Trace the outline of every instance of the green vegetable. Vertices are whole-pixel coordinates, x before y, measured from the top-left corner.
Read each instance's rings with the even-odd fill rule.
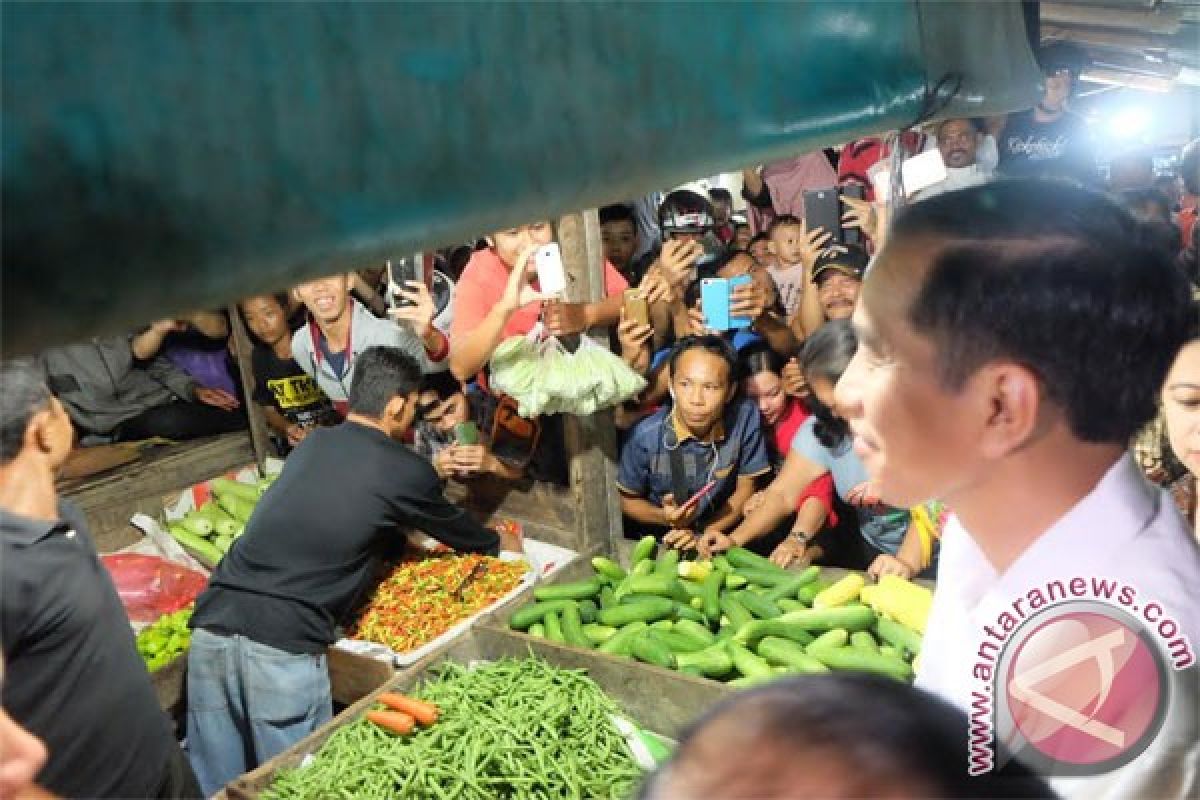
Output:
[[[577,600],[588,598],[598,595],[602,587],[602,581],[597,578],[590,578],[585,580],[567,583],[538,586],[534,591],[534,597],[540,601],[568,599]]]
[[[704,581],[701,586],[702,612],[710,623],[715,623],[719,618],[721,613],[720,600],[720,592],[725,580],[725,573],[718,569],[714,569]]]
[[[776,601],[777,604],[784,613],[805,609],[807,606],[797,599],[785,597]]]
[[[675,616],[680,620],[690,620],[703,625],[707,622],[705,615],[700,611],[689,605],[677,602],[674,611]]]
[[[627,595],[654,595],[668,597],[678,600],[688,600],[687,595],[683,591],[679,579],[673,576],[665,576],[657,572],[650,575],[641,576],[637,575],[631,577],[623,586]],[[624,597],[619,589],[617,593],[618,598]]]
[[[670,616],[674,611],[676,604],[672,599],[661,597],[647,596],[641,598],[637,601],[601,610],[596,617],[599,623],[616,627],[621,627],[635,621],[650,622]]]
[[[802,587],[797,593],[797,599],[807,606],[811,607],[817,595],[833,584],[833,581],[823,581],[819,580]]]
[[[814,640],[813,635],[805,628],[797,624],[785,622],[782,618],[767,620],[753,620],[735,632],[733,640],[741,644],[753,646],[761,639],[768,636],[787,639],[805,646]]]
[[[676,655],[676,665],[681,670],[695,670],[705,677],[714,678],[719,678],[729,673],[734,667],[733,661],[725,643],[716,643],[700,651],[692,653],[680,653]]]
[[[635,658],[646,663],[669,669],[674,668],[675,664],[675,657],[668,646],[658,639],[653,631],[646,631],[634,638],[632,644],[632,653]]]
[[[891,657],[898,658],[905,660],[902,651],[889,644],[885,644],[880,646],[879,650],[881,654]]]
[[[726,551],[725,555],[731,565],[740,572],[745,568],[770,572],[782,573],[785,577],[789,575],[787,571],[772,562],[767,558],[758,555],[743,547],[733,547]]]
[[[601,589],[599,596],[600,608],[608,608],[617,604],[614,591],[611,587],[606,586]]]
[[[218,502],[221,507],[238,521],[244,524],[249,521],[255,507],[255,501],[249,500],[235,494],[227,494],[222,496],[218,497]]]
[[[816,651],[824,649],[845,647],[848,643],[849,635],[847,631],[839,628],[827,632],[819,636],[806,647],[806,652],[811,655],[815,655]]]
[[[213,546],[223,554],[227,553],[233,542],[233,537],[229,535],[217,535],[213,541]]]
[[[920,653],[922,641],[921,635],[898,622],[879,615],[874,628],[876,633],[882,641],[886,642],[902,652],[906,652],[915,656]]]
[[[713,644],[716,640],[715,635],[704,625],[698,622],[686,619],[681,619],[676,624],[674,630],[677,634],[687,636],[706,646]]]
[[[829,668],[824,665],[820,660],[807,653],[802,645],[784,638],[769,636],[760,641],[756,652],[770,664],[783,666],[792,671],[803,674],[812,674],[829,672]]]
[[[850,646],[870,652],[878,653],[879,649],[878,645],[871,633],[864,631],[857,631],[850,634]]]
[[[670,631],[675,625],[674,621],[670,619],[662,619],[649,624],[650,629],[665,631]]]
[[[692,637],[673,630],[657,630],[652,628],[647,634],[664,645],[674,654],[696,652],[705,649],[710,643],[699,641]]]
[[[721,610],[729,620],[730,626],[735,631],[741,628],[752,620],[752,616],[739,601],[737,597],[729,593],[725,593],[721,595],[719,603]]]
[[[543,622],[548,640],[561,643],[565,643],[565,636],[562,628],[560,612],[550,612],[544,618]]]
[[[785,598],[795,598],[800,589],[816,580],[819,574],[819,567],[812,566],[786,581],[778,584],[764,594],[767,599],[777,602]]]
[[[877,616],[873,610],[868,607],[860,605],[848,605],[826,609],[808,609],[786,613],[779,619],[800,625],[811,631],[822,631],[841,628],[851,631],[867,630],[875,623]]]
[[[781,570],[771,571],[752,568],[739,568],[736,573],[751,584],[771,588],[779,588],[793,579],[792,574]]]
[[[583,630],[584,634],[593,645],[600,645],[612,638],[619,630],[615,628],[594,623],[583,625]]]
[[[196,512],[191,512],[176,523],[193,535],[206,538],[212,535],[215,527],[211,520],[205,516],[197,514]]]
[[[673,548],[664,551],[658,556],[655,570],[657,574],[668,578],[675,579],[678,577],[678,567],[681,556],[680,551]]]
[[[235,496],[253,505],[257,502],[260,495],[257,486],[221,477],[212,480],[210,487],[214,495],[219,498],[230,496]]]
[[[728,682],[729,686],[740,690],[753,688],[762,685],[778,678],[779,676],[772,672],[771,673],[752,676],[743,676],[732,680]]]
[[[747,677],[768,676],[772,674],[771,666],[756,654],[736,643],[730,642],[727,646],[735,668],[743,675]]]
[[[636,569],[641,562],[652,557],[657,547],[657,540],[652,536],[645,536],[637,542],[632,551],[630,560],[631,568]]]
[[[540,622],[539,623],[535,623],[530,626],[527,631],[528,635],[540,638],[545,638],[546,636],[545,625]]]
[[[556,612],[560,613],[569,604],[574,601],[568,600],[554,600],[556,601],[537,602],[520,609],[513,613],[509,620],[509,627],[515,630],[524,630],[536,622],[543,620],[546,615]]]
[[[754,616],[760,619],[771,619],[781,616],[783,612],[777,605],[766,597],[749,591],[743,591],[736,594],[737,598],[744,608]]]
[[[627,573],[621,566],[611,559],[604,557],[598,556],[593,558],[591,562],[594,570],[601,576],[613,583],[618,583],[626,577]]]
[[[903,682],[911,681],[913,674],[911,666],[901,659],[896,658],[854,647],[821,647],[814,650],[810,645],[809,654],[833,670],[861,671],[893,678]]]
[[[721,574],[725,575],[723,583],[725,589],[733,590],[745,587],[750,582],[743,576],[736,573],[726,573],[722,571]]]
[[[578,605],[573,602],[564,608],[561,618],[563,638],[566,643],[573,646],[588,649],[592,647],[590,640],[585,635]]]
[[[217,564],[223,557],[223,553],[205,539],[196,535],[182,525],[171,524],[167,527],[171,535],[184,546],[211,564]]]
[[[583,623],[594,623],[599,609],[595,600],[589,599],[578,602],[579,613]]]
[[[649,628],[646,622],[638,620],[621,627],[618,632],[598,647],[599,651],[613,655],[624,656],[630,655],[632,651],[633,639]]]

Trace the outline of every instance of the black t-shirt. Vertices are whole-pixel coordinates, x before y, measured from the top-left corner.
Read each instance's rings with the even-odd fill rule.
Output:
[[[168,720],[160,708],[145,665],[136,650],[130,623],[107,571],[100,561],[79,512],[67,503],[59,503],[59,522],[37,521],[0,510],[0,615],[5,665],[2,705],[17,722],[43,740],[49,751],[48,761],[37,777],[37,784],[62,797],[156,797],[176,745]]]
[[[1067,112],[1054,121],[1042,123],[1036,121],[1033,110],[1011,114],[999,140],[999,171],[1007,177],[1067,177],[1089,184],[1097,182],[1097,175],[1093,141],[1085,121],[1077,115]]]
[[[496,553],[498,537],[444,497],[439,479],[431,464],[380,431],[349,421],[338,426],[314,430],[288,457],[283,472],[259,502],[244,532],[214,572],[208,589],[198,598],[191,625],[220,634],[237,634],[292,653],[320,653],[335,640],[335,627],[354,607],[375,569],[380,552],[405,528],[416,527],[459,551]]]
[[[273,406],[290,422],[307,427],[315,427],[336,418],[332,403],[316,383],[298,364],[293,358],[280,359],[270,347],[256,343],[252,353],[252,362],[256,383],[253,397],[256,403],[265,406]]]

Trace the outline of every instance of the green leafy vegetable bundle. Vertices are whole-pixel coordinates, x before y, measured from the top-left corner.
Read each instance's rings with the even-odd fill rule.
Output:
[[[526,335],[508,338],[498,346],[491,359],[491,386],[517,400],[519,415],[529,418],[545,414],[562,413],[584,415],[615,406],[638,395],[646,386],[645,380],[609,350],[582,336],[578,350],[571,353],[553,336],[538,343]]]

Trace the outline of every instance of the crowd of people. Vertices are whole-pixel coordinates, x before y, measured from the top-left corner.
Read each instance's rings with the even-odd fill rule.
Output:
[[[645,200],[602,207],[603,298],[578,304],[541,293],[533,255],[556,237],[547,220],[518,225],[437,255],[434,271],[398,285],[389,268],[335,274],[236,304],[253,341],[253,387],[240,387],[224,313],[200,311],[129,333],[46,351],[33,363],[6,367],[0,495],[4,516],[5,706],[50,748],[44,783],[56,793],[186,797],[196,787],[176,747],[144,747],[135,767],[107,725],[149,710],[148,684],[130,677],[118,693],[107,682],[124,669],[121,635],[78,632],[98,654],[89,669],[70,672],[72,701],[45,706],[65,673],[30,645],[39,634],[9,592],[50,575],[72,586],[56,603],[90,591],[102,604],[79,598],[81,630],[101,619],[115,600],[97,577],[55,573],[55,561],[95,557],[85,534],[48,548],[47,533],[86,529],[54,493],[53,474],[75,445],[160,437],[176,440],[235,430],[246,424],[240,397],[259,405],[287,466],[196,606],[188,682],[188,753],[205,795],[280,751],[329,718],[330,699],[323,654],[367,574],[371,554],[401,526],[421,528],[455,548],[494,553],[499,537],[444,498],[447,482],[568,480],[562,418],[521,419],[512,400],[488,385],[489,359],[507,337],[604,331],[627,365],[647,379],[646,392],[613,411],[619,434],[617,485],[627,538],[653,534],[669,546],[706,556],[743,545],[784,566],[826,564],[903,577],[940,577],[922,683],[961,709],[968,706],[953,667],[969,655],[971,624],[954,609],[975,604],[961,577],[1057,554],[1050,548],[1083,523],[1062,517],[1093,485],[1104,495],[1086,499],[1093,518],[1139,499],[1138,516],[1090,558],[1103,571],[1120,552],[1184,623],[1199,570],[1194,537],[1173,538],[1178,518],[1143,492],[1132,463],[1171,492],[1196,533],[1196,474],[1200,472],[1200,342],[1196,307],[1180,286],[1198,286],[1196,202],[1200,194],[1200,143],[1183,153],[1179,196],[1136,153],[1101,174],[1086,127],[1066,108],[1078,67],[1051,49],[1043,57],[1047,92],[1036,108],[1003,120],[945,119],[919,134],[866,139],[745,171],[742,216],[728,191],[671,191],[647,214]],[[945,175],[892,207],[891,164],[929,149],[939,152]],[[836,219],[814,224],[820,192],[836,197]],[[708,785],[674,773],[646,796],[667,796],[666,784]],[[53,718],[76,721],[73,740]],[[145,737],[171,739],[147,720]],[[699,738],[679,758],[703,752]],[[326,530],[343,534],[333,550]]]

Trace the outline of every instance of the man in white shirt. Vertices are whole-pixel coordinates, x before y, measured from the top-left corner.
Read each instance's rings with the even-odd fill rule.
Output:
[[[946,169],[947,178],[916,193],[910,198],[912,202],[924,200],[945,192],[979,185],[987,182],[994,176],[992,167],[979,161],[978,157],[984,138],[982,123],[973,118],[952,118],[939,122],[936,129],[936,143]]]
[[[1126,453],[1127,442],[1155,412],[1155,394],[1197,314],[1185,281],[1136,221],[1105,196],[1063,184],[1019,181],[970,188],[910,206],[898,216],[888,240],[866,275],[854,321],[860,348],[837,388],[837,410],[850,424],[861,456],[883,501],[903,508],[936,497],[956,512],[943,538],[937,585],[916,682],[973,715],[1004,701],[1027,721],[1040,707],[1012,705],[1019,674],[1009,671],[1038,629],[1023,622],[1052,619],[1076,600],[1097,600],[1106,615],[1128,615],[1137,641],[1147,640],[1164,670],[1165,722],[1150,746],[1122,768],[1094,777],[1057,782],[1056,789],[1081,796],[1182,796],[1194,790],[1200,755],[1196,724],[1200,625],[1200,551],[1166,494],[1148,486]],[[1066,736],[1095,723],[1126,662],[1097,655],[1087,679],[1103,683],[1093,696]],[[1090,774],[1059,751],[1049,774]],[[1028,743],[1023,759],[1047,742],[1015,723]],[[1115,698],[1124,721],[1135,698]],[[1100,646],[1083,636],[1082,649]]]

